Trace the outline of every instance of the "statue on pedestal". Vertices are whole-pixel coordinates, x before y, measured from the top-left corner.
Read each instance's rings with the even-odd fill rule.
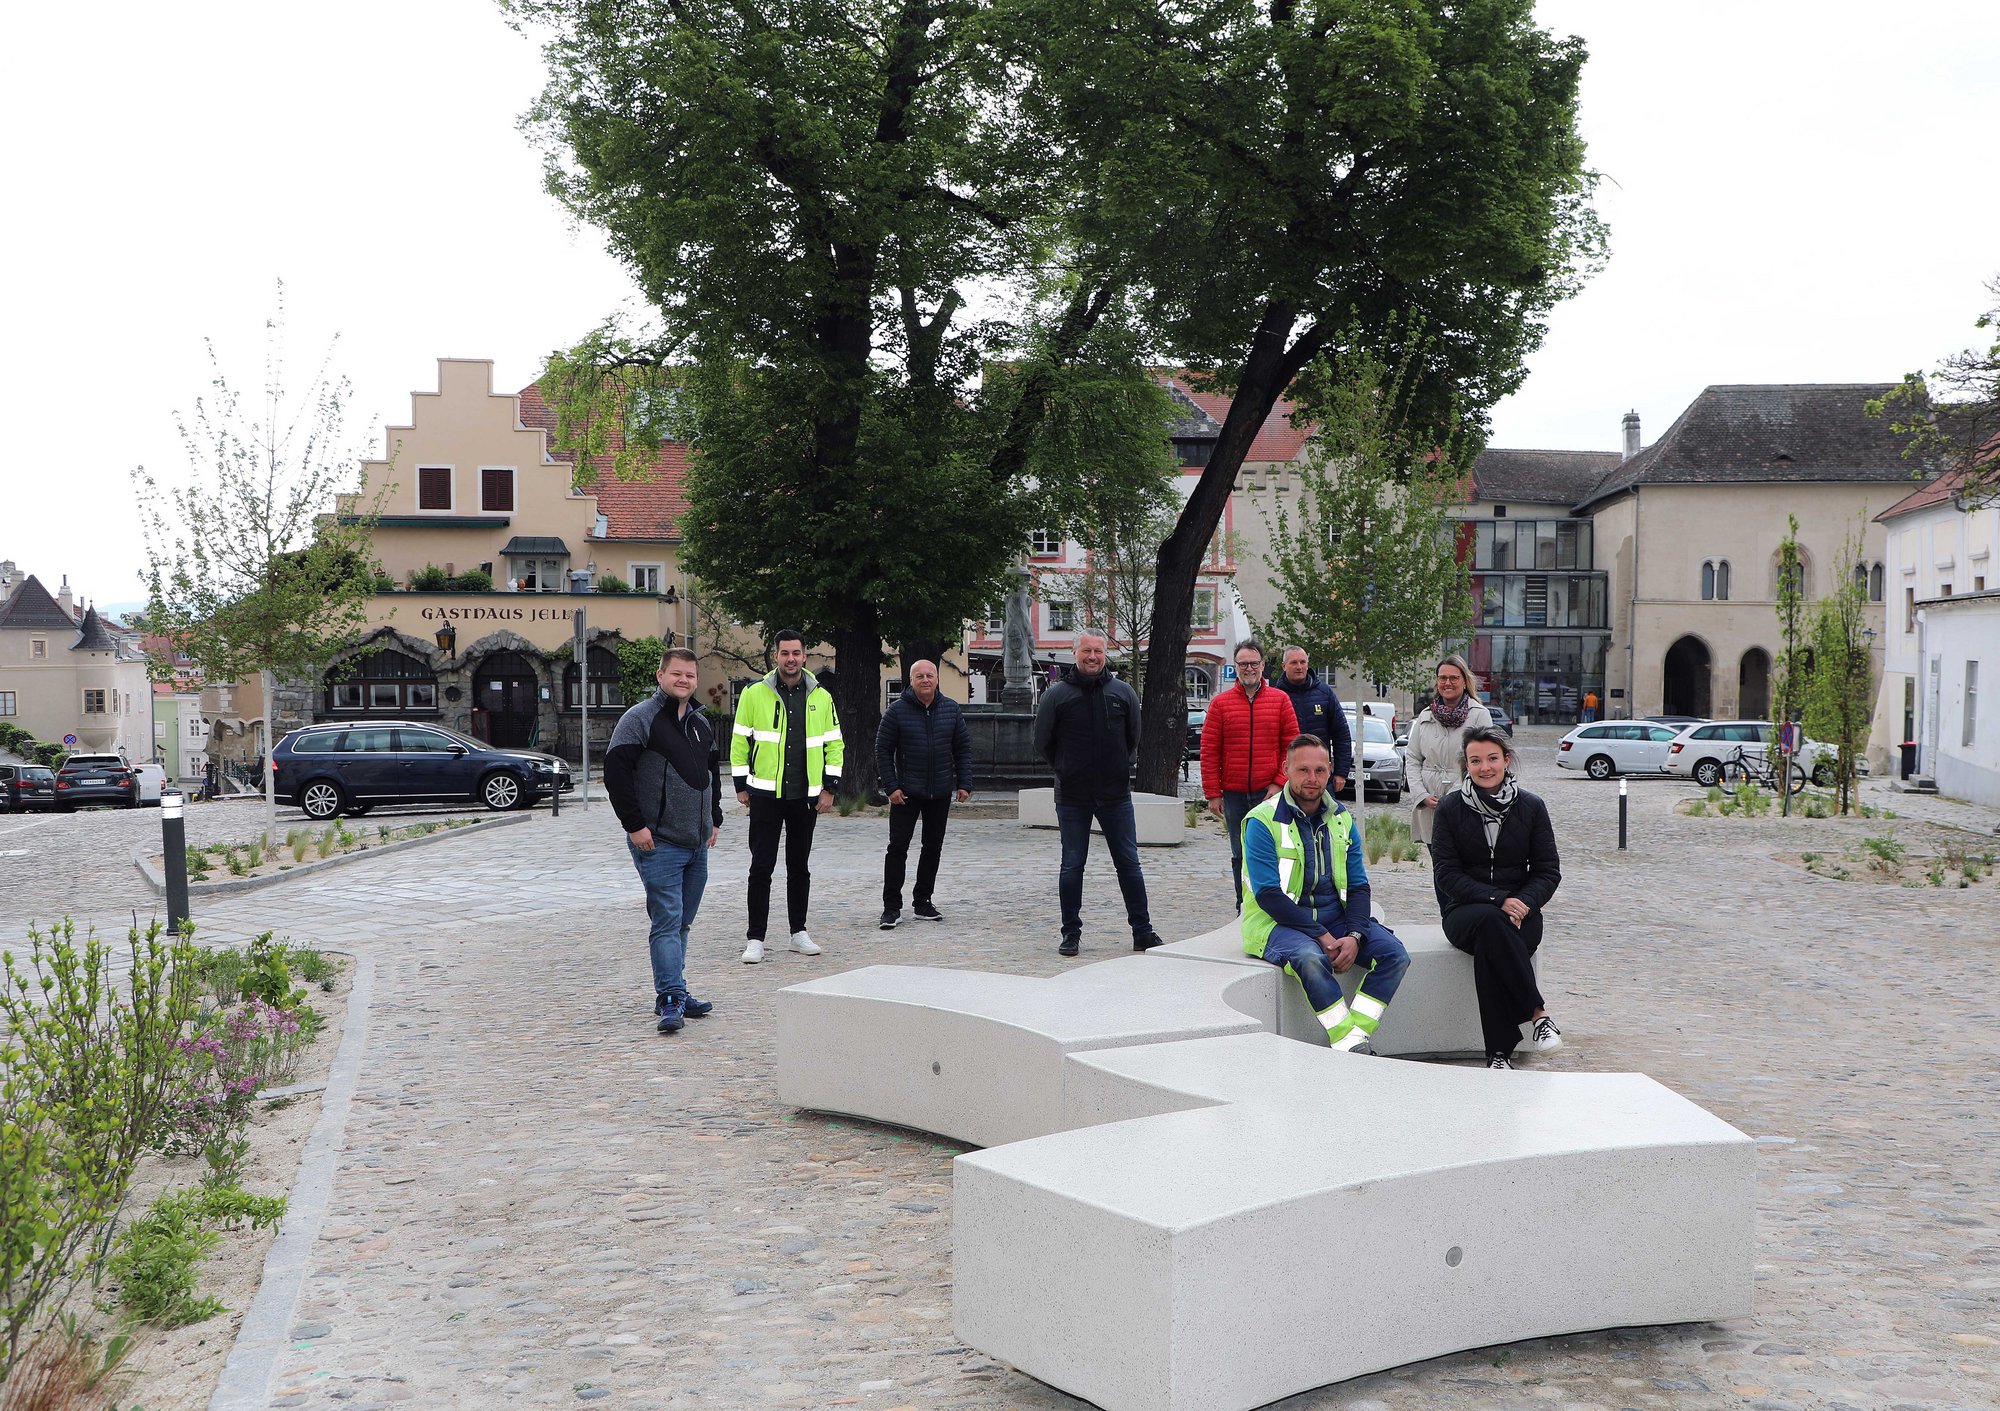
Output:
[[[1005,603],[1003,661],[1004,669],[1003,708],[1009,710],[1033,710],[1035,702],[1033,679],[1033,637],[1028,573],[1017,572],[1015,588]]]

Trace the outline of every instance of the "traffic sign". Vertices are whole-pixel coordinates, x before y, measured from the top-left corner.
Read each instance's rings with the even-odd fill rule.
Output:
[[[66,733],[63,737],[63,743],[65,747],[73,748],[79,743],[78,738],[74,733]]]
[[[1800,741],[1799,725],[1795,722],[1785,722],[1780,729],[1780,750],[1786,757],[1798,753]]]

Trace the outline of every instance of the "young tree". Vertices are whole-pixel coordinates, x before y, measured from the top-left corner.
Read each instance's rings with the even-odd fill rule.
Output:
[[[1081,244],[1127,252],[1146,322],[1173,356],[1234,396],[1211,460],[1159,555],[1152,650],[1159,660],[1184,656],[1193,583],[1253,438],[1296,377],[1323,353],[1339,368],[1364,351],[1394,366],[1414,347],[1411,314],[1426,333],[1406,391],[1419,423],[1455,407],[1476,443],[1488,407],[1518,386],[1551,306],[1575,290],[1603,253],[1575,112],[1583,46],[1535,27],[1531,0],[1420,0],[1389,6],[1362,0],[1209,0],[1167,7],[1150,0],[1021,0],[1039,13],[1037,61],[1025,78],[1029,110],[1051,112],[1078,161],[1102,157],[1107,197],[1068,216]],[[1166,726],[1181,707],[1174,672],[1155,672],[1146,691],[1141,787],[1170,790],[1181,744]]]
[[[549,151],[549,188],[578,216],[605,229],[660,319],[657,336],[606,331],[551,359],[543,390],[559,411],[558,444],[587,450],[594,428],[619,427],[631,469],[669,432],[692,441],[685,561],[737,620],[795,627],[836,650],[836,698],[849,748],[843,791],[871,791],[883,642],[925,655],[958,638],[965,618],[999,595],[1032,527],[1064,527],[1062,489],[1165,454],[1166,405],[1136,357],[1116,254],[1067,237],[1064,211],[1099,196],[1021,101],[1015,62],[1023,25],[1013,6],[986,0],[804,0],[783,8],[704,0],[638,8],[615,0],[507,0],[510,12],[546,33],[550,81],[529,122]],[[975,285],[1001,289],[1019,316],[975,315],[964,292]]]
[[[1300,465],[1301,483],[1295,509],[1281,499],[1265,515],[1272,550],[1263,557],[1279,596],[1276,608],[1258,626],[1266,640],[1303,645],[1312,660],[1348,666],[1377,681],[1407,681],[1435,659],[1440,649],[1468,639],[1473,623],[1470,574],[1449,509],[1463,498],[1462,442],[1447,418],[1434,425],[1413,419],[1399,387],[1408,367],[1392,369],[1368,354],[1357,354],[1337,373],[1324,362],[1302,381],[1317,431]]]
[[[1803,728],[1809,736],[1837,744],[1840,754],[1835,766],[1840,814],[1847,815],[1855,804],[1859,761],[1869,731],[1876,688],[1871,658],[1874,633],[1867,624],[1868,602],[1865,577],[1856,578],[1855,567],[1862,562],[1860,538],[1850,535],[1834,565],[1832,590],[1816,602],[1811,625],[1812,653],[1811,673],[1803,691]]]
[[[1987,331],[1990,340],[1985,348],[1970,347],[1946,358],[1932,373],[1910,372],[1892,393],[1869,404],[1870,415],[1892,417],[1891,428],[1909,438],[1904,454],[1914,461],[1913,475],[1920,478],[1938,468],[1962,468],[1966,473],[1957,493],[1968,507],[1984,506],[2000,498],[2000,276],[1986,285],[1995,305],[1975,320],[1975,328]]]
[[[336,516],[335,497],[356,487],[365,446],[347,431],[349,382],[330,373],[332,345],[302,392],[287,389],[284,364],[282,287],[277,312],[266,322],[266,355],[262,394],[251,404],[227,378],[212,342],[207,346],[214,379],[188,415],[175,418],[190,465],[186,482],[166,485],[142,465],[133,471],[146,542],[147,626],[188,656],[210,683],[260,678],[264,698],[265,824],[268,837],[276,828],[274,776],[268,767],[278,678],[322,669],[332,654],[366,624],[366,609],[381,567],[373,552],[372,525],[389,485],[378,487],[376,500]]]

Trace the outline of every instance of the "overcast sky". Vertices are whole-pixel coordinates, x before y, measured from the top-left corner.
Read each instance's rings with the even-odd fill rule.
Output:
[[[437,356],[491,357],[501,389],[532,381],[543,357],[631,298],[631,285],[592,231],[576,231],[540,187],[539,159],[515,124],[540,87],[539,55],[485,0],[353,0],[331,7],[212,0],[188,7],[111,0],[89,7],[17,7],[0,64],[0,123],[16,134],[0,310],[0,377],[13,392],[13,457],[0,488],[0,557],[108,605],[141,597],[131,468],[186,473],[172,417],[205,389],[209,337],[232,375],[251,388],[261,379],[262,329],[279,277],[287,283],[291,359],[302,380],[336,331],[335,365],[355,382],[356,433],[408,418],[410,391],[433,386]],[[1523,391],[1495,410],[1495,445],[1613,450],[1624,410],[1638,409],[1649,442],[1709,383],[1891,380],[1972,342],[1987,280],[2000,272],[2000,186],[1990,170],[2000,6],[1984,0],[1882,6],[1841,0],[1543,0],[1541,22],[1588,41],[1581,121],[1612,234],[1609,267],[1555,317]]]

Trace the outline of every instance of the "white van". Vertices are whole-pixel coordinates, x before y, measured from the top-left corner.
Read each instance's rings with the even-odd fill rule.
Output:
[[[148,762],[132,766],[132,771],[138,790],[138,803],[142,806],[159,804],[167,773],[163,766],[156,763]]]

